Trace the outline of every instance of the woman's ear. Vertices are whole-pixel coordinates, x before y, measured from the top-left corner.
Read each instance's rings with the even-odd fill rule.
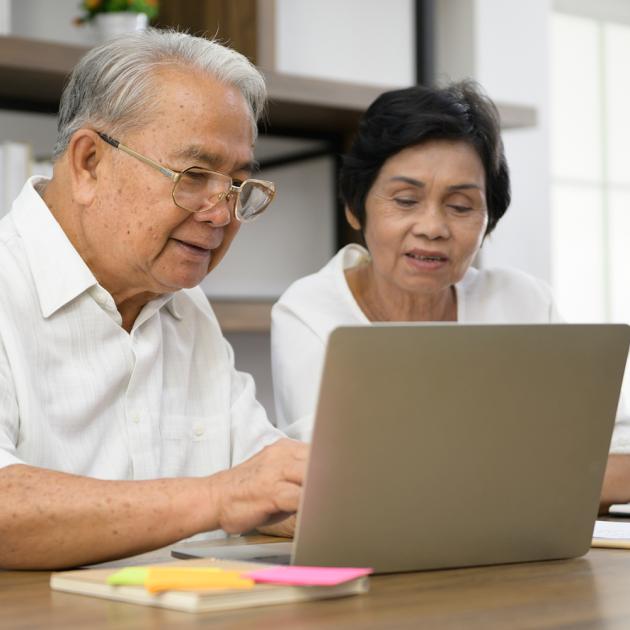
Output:
[[[94,131],[87,129],[81,129],[74,133],[66,150],[66,156],[73,199],[80,204],[86,206],[92,203],[96,194],[97,184],[97,167],[103,155],[103,143]]]
[[[346,219],[349,224],[353,229],[357,230],[361,230],[361,225],[355,214],[354,214],[347,205],[345,208],[345,213]]]

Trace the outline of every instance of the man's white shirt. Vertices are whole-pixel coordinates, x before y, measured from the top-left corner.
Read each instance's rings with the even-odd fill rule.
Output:
[[[201,288],[183,290],[160,297],[144,305],[129,334],[125,331],[111,295],[100,286],[34,187],[42,178],[30,178],[0,226],[0,467],[20,463],[104,479],[148,479],[162,477],[208,475],[237,464],[283,435],[268,422],[264,409],[256,401],[253,379],[235,370],[232,351]]]

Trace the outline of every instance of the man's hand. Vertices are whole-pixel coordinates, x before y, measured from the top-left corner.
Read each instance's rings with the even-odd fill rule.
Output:
[[[16,464],[0,469],[0,494],[3,504],[0,514],[0,569],[44,569],[74,566],[128,556],[164,546],[198,533],[221,528],[234,534],[283,519],[297,510],[308,452],[307,445],[283,438],[239,466],[208,477],[173,478],[137,481],[117,481],[101,480]],[[200,509],[199,496],[204,494],[209,497],[204,510]]]
[[[0,511],[0,569],[56,569],[124,557],[164,546],[198,533],[221,528],[233,533],[247,531],[264,524],[283,519],[297,510],[308,450],[305,444],[284,439],[267,448],[237,467],[211,476],[134,481],[112,481],[89,478],[17,464],[0,469],[0,495],[3,507]],[[207,495],[206,509],[200,509],[199,495]]]
[[[274,536],[293,538],[296,525],[296,515],[294,514],[287,518],[274,524],[264,526],[260,526],[256,529],[259,533]]]
[[[229,533],[240,533],[281,520],[297,511],[308,457],[308,445],[288,439],[283,439],[265,448],[248,460],[236,467],[218,474],[212,477],[211,501],[218,509],[219,527]]]

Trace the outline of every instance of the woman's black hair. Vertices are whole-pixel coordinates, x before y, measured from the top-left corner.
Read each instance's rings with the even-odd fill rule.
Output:
[[[451,140],[468,142],[477,151],[485,170],[488,223],[486,234],[490,233],[508,208],[511,198],[509,172],[504,153],[498,111],[493,103],[475,82],[468,80],[441,88],[418,86],[383,93],[373,102],[361,118],[357,135],[348,154],[343,157],[340,179],[341,196],[364,230],[366,217],[365,203],[367,195],[385,161],[405,148],[433,140]]]

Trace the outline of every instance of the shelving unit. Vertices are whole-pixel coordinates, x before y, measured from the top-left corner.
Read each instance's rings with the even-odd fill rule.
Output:
[[[267,81],[269,97],[268,126],[265,131],[272,133],[278,130],[351,133],[355,129],[357,120],[361,113],[379,94],[392,88],[388,86],[351,85],[346,83],[287,75],[263,70]],[[76,63],[88,49],[80,47],[9,36],[0,37],[0,107],[7,109],[19,109],[29,111],[56,112],[59,99],[66,77]],[[497,103],[504,129],[532,126],[536,123],[536,112],[533,107],[503,103]]]
[[[330,137],[332,133],[347,138],[353,133],[362,112],[378,95],[392,87],[359,85],[287,75],[263,70],[267,81],[269,100],[267,122],[263,126],[263,133]],[[0,108],[53,113],[57,111],[59,98],[68,74],[87,49],[82,47],[9,36],[0,36]],[[271,306],[274,300],[213,300],[212,304],[225,332],[261,332],[269,330]],[[503,103],[497,103],[504,129],[528,127],[536,124],[536,110],[532,107]],[[287,160],[296,158],[288,155]]]
[[[59,98],[66,78],[72,68],[87,50],[79,47],[9,36],[0,36],[0,108],[53,113],[57,111]]]
[[[263,71],[267,80],[270,103],[269,116],[272,130],[276,127],[290,127],[308,130],[322,130],[352,133],[356,128],[357,122],[361,114],[377,96],[385,91],[393,89],[392,86],[370,86],[357,84],[353,85],[341,82],[302,77]],[[533,107],[504,103],[497,103],[502,123],[502,128],[507,129],[528,127],[536,124],[536,111]]]

